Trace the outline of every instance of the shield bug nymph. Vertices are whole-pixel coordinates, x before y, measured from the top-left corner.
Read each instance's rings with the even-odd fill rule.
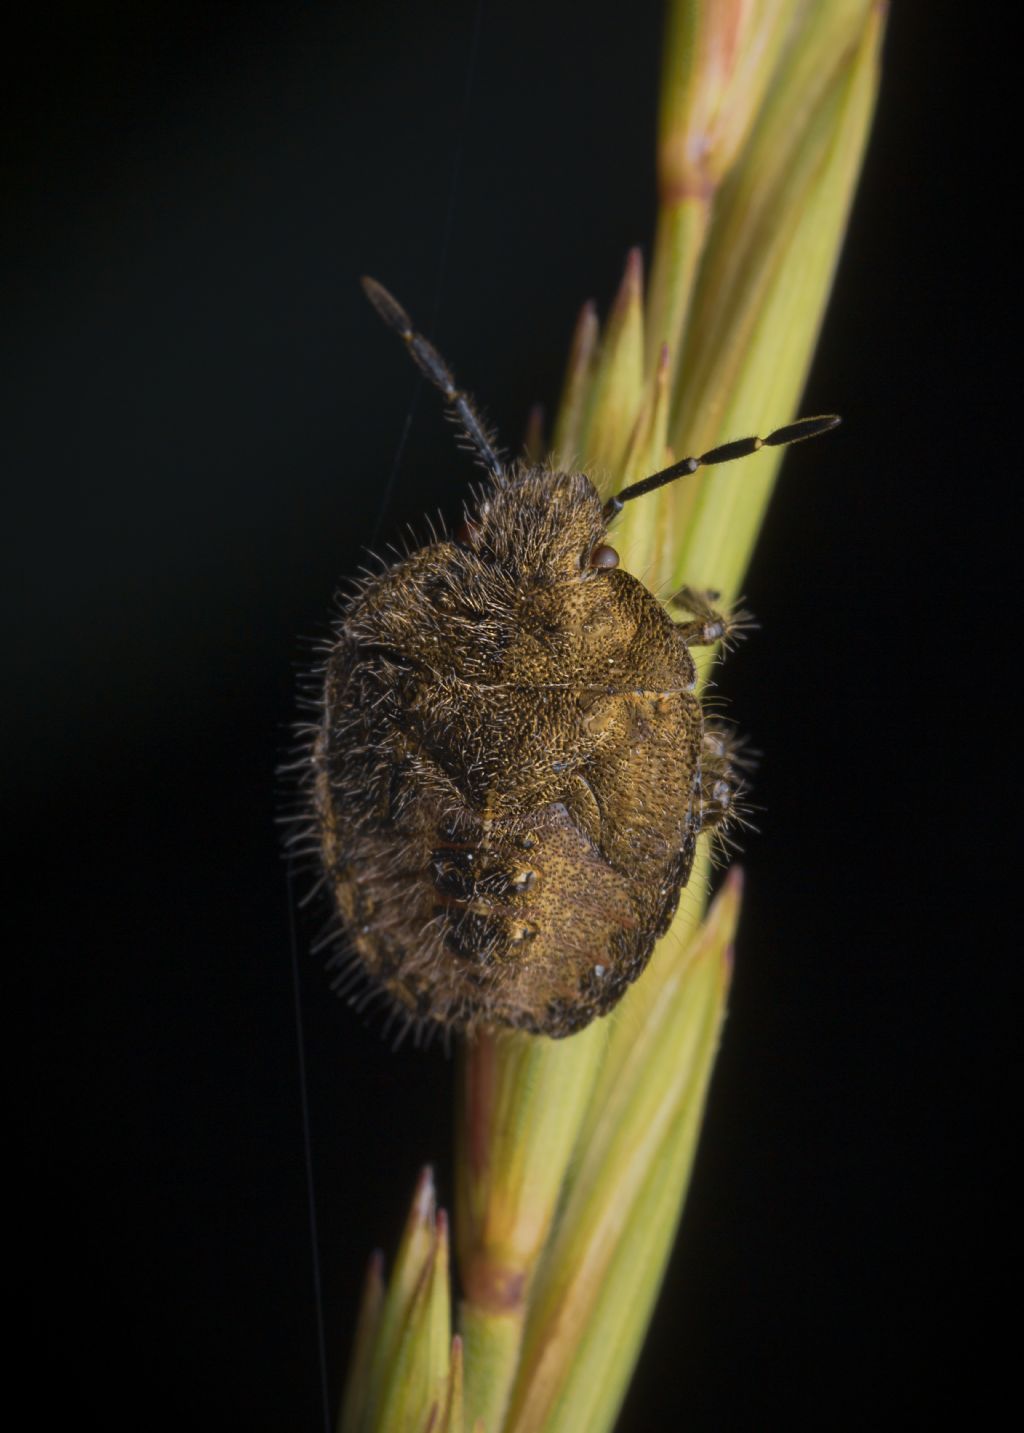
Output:
[[[635,482],[604,503],[586,474],[505,462],[490,433],[441,357],[384,287],[366,278],[367,297],[438,390],[487,474],[456,538],[434,541],[366,579],[346,603],[318,677],[319,709],[306,764],[314,836],[350,963],[414,1027],[464,1030],[497,1024],[562,1038],[609,1011],[642,971],[689,878],[698,836],[727,824],[737,785],[731,741],[705,719],[690,648],[727,638],[731,620],[687,588],[665,606],[621,567],[607,531],[623,504],[695,470],[822,433],[840,421],[834,416],[801,419],[762,438],[733,441]]]

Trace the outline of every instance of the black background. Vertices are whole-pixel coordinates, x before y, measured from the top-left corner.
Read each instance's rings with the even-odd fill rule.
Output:
[[[102,1421],[106,1428],[319,1429],[319,1381],[291,971],[290,901],[275,828],[275,766],[286,746],[301,639],[323,633],[333,591],[371,537],[406,416],[414,413],[379,540],[438,505],[454,516],[471,469],[355,283],[368,270],[396,289],[514,441],[533,400],[554,398],[579,301],[611,298],[627,247],[651,236],[659,8],[458,2],[439,12],[400,0],[365,11],[342,3],[53,7],[9,51],[15,71],[4,161],[7,297],[3,344],[10,610],[6,825],[13,1025],[28,1038],[17,1068],[8,1187],[27,1207],[7,1225],[13,1260],[26,1266],[8,1309],[26,1333],[35,1421]],[[777,1413],[792,1428],[898,1425],[967,1397],[978,1413],[998,1373],[1015,1231],[1000,1211],[1019,1122],[1010,1098],[1017,946],[998,916],[1015,895],[1008,853],[1016,722],[1008,508],[1019,452],[999,431],[1013,289],[999,282],[1001,234],[1021,165],[1001,112],[996,35],[963,32],[963,7],[897,6],[890,22],[880,112],[805,410],[841,409],[842,432],[790,457],[746,589],[762,628],[731,663],[723,685],[764,759],[756,781],[763,833],[747,842],[748,889],[731,1010],[684,1227],[621,1426],[751,1429]],[[300,917],[298,942],[330,1382],[337,1393],[366,1253],[395,1242],[418,1165],[431,1158],[450,1198],[450,1065],[441,1053],[393,1053],[328,991]]]

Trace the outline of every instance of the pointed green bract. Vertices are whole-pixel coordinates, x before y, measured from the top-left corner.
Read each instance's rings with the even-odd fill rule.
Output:
[[[380,1317],[384,1299],[383,1256],[378,1250],[371,1259],[366,1278],[339,1423],[339,1433],[359,1433],[369,1396],[370,1367],[380,1324]]]
[[[439,1433],[463,1433],[464,1425],[464,1381],[463,1340],[457,1335],[452,1338],[450,1357],[450,1368],[443,1417],[440,1424]]]
[[[379,1254],[371,1261],[339,1423],[339,1433],[426,1433],[462,1433],[462,1351],[458,1340],[452,1341],[448,1229],[445,1211],[436,1209],[432,1172],[425,1168],[419,1180],[390,1279],[385,1286]]]
[[[567,1388],[584,1386],[623,1340],[637,1347],[646,1319],[648,1300],[637,1301],[638,1253],[657,1231],[640,1223],[638,1207],[650,1202],[650,1179],[664,1184],[671,1166],[679,1166],[669,1222],[674,1223],[689,1157],[679,1160],[682,1146],[693,1153],[686,1131],[696,1130],[723,1011],[731,949],[739,907],[739,880],[734,877],[724,888],[699,935],[676,957],[661,989],[658,1016],[632,1032],[633,1059],[621,1063],[614,1088],[601,1080],[581,1139],[579,1159],[555,1235],[543,1261],[531,1309],[507,1427],[519,1433],[538,1427],[571,1427],[580,1410]],[[590,1428],[597,1412],[592,1410],[581,1425]],[[622,1288],[630,1288],[630,1298],[622,1300]],[[580,1365],[586,1354],[590,1374]]]
[[[387,1285],[375,1333],[367,1380],[367,1391],[360,1433],[380,1427],[381,1409],[388,1397],[394,1364],[407,1327],[413,1302],[426,1273],[435,1240],[435,1196],[432,1170],[425,1168],[419,1179],[392,1273]]]
[[[439,1210],[430,1249],[386,1370],[375,1426],[382,1433],[419,1433],[423,1425],[424,1411],[443,1407],[447,1390],[451,1328],[447,1224],[443,1212]]]
[[[586,404],[591,388],[599,334],[598,318],[594,304],[588,300],[581,310],[572,341],[561,402],[552,444],[551,461],[564,470],[572,470],[579,466],[582,456],[581,444]]]
[[[589,465],[618,472],[638,413],[643,401],[644,373],[643,348],[643,283],[642,260],[639,250],[633,250],[629,255],[622,281],[597,356],[589,393],[586,397],[579,449]]]

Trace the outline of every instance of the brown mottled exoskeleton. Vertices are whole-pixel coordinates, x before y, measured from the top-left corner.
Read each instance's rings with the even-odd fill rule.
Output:
[[[623,503],[695,469],[826,431],[838,418],[803,419],[760,439],[742,439],[680,462],[603,502],[586,474],[504,463],[489,433],[444,362],[389,293],[368,278],[363,286],[380,315],[402,337],[420,369],[437,386],[487,471],[486,484],[456,539],[435,541],[365,581],[343,612],[323,670],[322,707],[310,757],[317,844],[351,959],[417,1030],[510,1026],[554,1037],[567,1036],[610,1010],[644,969],[656,940],[667,929],[691,870],[697,838],[726,824],[737,788],[731,740],[705,722],[690,648],[727,637],[731,621],[687,589],[673,600],[690,618],[679,625],[639,580],[619,569],[605,532]]]

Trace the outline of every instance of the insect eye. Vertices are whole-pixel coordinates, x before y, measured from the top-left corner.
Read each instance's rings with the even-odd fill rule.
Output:
[[[619,556],[616,550],[605,544],[600,544],[593,548],[589,555],[588,566],[594,569],[607,570],[617,567],[619,560]]]
[[[471,518],[466,518],[455,531],[455,542],[462,546],[475,547],[479,544],[480,524]]]

